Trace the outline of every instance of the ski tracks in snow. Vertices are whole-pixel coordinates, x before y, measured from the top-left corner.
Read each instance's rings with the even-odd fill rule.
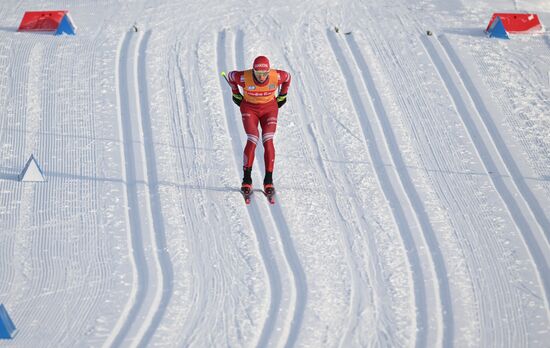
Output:
[[[124,343],[134,346],[145,346],[152,337],[165,312],[171,295],[172,267],[170,259],[166,251],[166,244],[160,203],[151,125],[149,118],[146,78],[145,50],[151,32],[141,33],[127,32],[120,44],[117,66],[118,77],[119,123],[120,138],[122,143],[121,153],[124,161],[126,189],[128,238],[131,244],[131,256],[133,271],[133,284],[129,302],[105,345],[119,346]]]
[[[290,236],[290,230],[280,207],[280,194],[275,206],[266,207],[265,197],[256,189],[250,205],[246,207],[253,228],[257,239],[260,252],[269,281],[270,293],[269,306],[260,336],[256,345],[260,347],[273,346],[294,346],[298,337],[304,313],[307,294],[306,278]],[[235,36],[228,35],[228,30],[219,33],[217,48],[218,66],[220,72],[234,66],[246,66],[242,54],[244,48],[242,31],[238,31]],[[243,144],[241,140],[245,134],[239,130],[240,115],[233,111],[233,104],[225,97],[224,102],[227,126],[232,142],[236,177],[241,176]],[[222,90],[229,88],[222,78],[220,81]],[[256,171],[258,166],[256,160]]]
[[[538,272],[538,277],[544,296],[545,307],[549,309],[550,287],[550,272],[549,223],[544,211],[525,181],[513,157],[498,130],[491,116],[495,111],[490,110],[475,86],[469,74],[465,69],[450,43],[445,35],[429,38],[422,36],[421,41],[441,78],[467,131],[472,142],[494,187],[507,209],[510,216],[520,232]]]
[[[421,347],[434,344],[448,346],[452,344],[454,328],[452,304],[447,273],[445,263],[432,226],[421,199],[407,170],[386,112],[373,81],[366,62],[352,36],[346,35],[346,48],[330,29],[327,37],[343,75],[346,79],[347,88],[352,102],[374,165],[379,183],[392,208],[395,220],[408,253],[414,285],[414,295],[417,311],[416,315],[417,327],[416,346]],[[387,169],[386,163],[391,163],[392,170]],[[428,253],[421,252],[427,246]],[[433,321],[433,314],[437,319]]]

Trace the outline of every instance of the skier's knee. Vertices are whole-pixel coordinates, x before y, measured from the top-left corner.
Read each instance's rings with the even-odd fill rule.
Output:
[[[255,145],[256,145],[259,139],[258,135],[251,134],[247,134],[247,140]]]
[[[262,140],[265,146],[266,142],[267,142],[271,140],[272,141],[274,137],[274,132],[270,132],[266,133],[263,133],[262,136]]]

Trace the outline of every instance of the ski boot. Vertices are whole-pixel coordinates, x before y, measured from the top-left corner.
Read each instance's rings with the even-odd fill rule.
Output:
[[[252,194],[252,185],[251,172],[252,168],[243,167],[243,171],[244,169],[244,174],[243,181],[241,187],[241,193],[245,199],[245,203],[248,204],[250,203],[250,197]]]

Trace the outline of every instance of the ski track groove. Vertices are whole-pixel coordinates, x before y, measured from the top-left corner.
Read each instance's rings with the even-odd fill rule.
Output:
[[[144,302],[145,290],[143,284],[147,282],[148,274],[147,268],[143,266],[145,262],[145,257],[143,253],[143,242],[141,237],[141,233],[132,233],[133,229],[131,220],[136,218],[129,215],[134,212],[129,210],[132,198],[135,206],[136,197],[131,198],[130,188],[128,184],[130,179],[133,175],[131,166],[134,160],[127,160],[134,155],[127,148],[126,133],[124,129],[124,114],[122,110],[124,103],[124,108],[129,108],[125,103],[129,103],[128,92],[124,87],[127,83],[125,70],[130,42],[130,34],[126,33],[120,41],[117,51],[116,67],[117,99],[118,103],[117,108],[119,110],[118,125],[121,159],[123,170],[122,176],[125,184],[124,189],[124,202],[127,209],[127,213],[125,217],[128,241],[129,239],[132,246],[129,246],[132,271],[132,289],[127,303],[109,338],[108,338],[102,347],[120,346],[130,329],[131,323],[131,318],[135,318],[140,306]]]
[[[285,259],[288,265],[291,270],[294,282],[295,296],[294,312],[292,317],[285,347],[295,347],[300,331],[304,315],[307,299],[307,283],[305,273],[302,267],[297,253],[293,245],[290,228],[289,228],[280,206],[281,202],[280,196],[277,195],[277,201],[274,206],[269,207],[270,214],[279,233],[278,234],[283,250]]]
[[[169,302],[172,277],[172,267],[165,248],[165,238],[160,204],[151,126],[150,121],[144,120],[149,116],[146,92],[145,53],[144,36],[147,40],[151,32],[145,34],[128,31],[124,36],[120,47],[117,67],[120,135],[123,146],[122,153],[124,160],[124,176],[126,196],[128,207],[127,221],[132,247],[132,263],[134,267],[134,284],[132,292],[136,297],[128,303],[132,306],[121,318],[122,327],[114,330],[105,345],[119,346],[125,342],[135,346],[144,346],[149,342],[160,322]],[[110,343],[115,333],[114,341]]]
[[[200,141],[207,141],[209,132],[206,119],[201,119],[202,124],[194,124],[197,105],[193,103],[192,89],[184,75],[184,68],[181,63],[179,57],[182,52],[181,42],[186,40],[178,39],[173,49],[173,61],[168,65],[171,66],[169,81],[173,81],[174,85],[170,92],[171,94],[172,110],[178,110],[175,117],[171,117],[173,142],[178,149],[178,167],[183,172],[187,167],[187,172],[179,177],[193,178],[197,182],[196,186],[202,189],[207,187],[203,173],[209,170],[201,163],[213,160],[202,160],[199,148],[207,146]],[[205,274],[209,271],[214,273],[215,281],[208,276],[197,276],[199,282],[192,288],[190,312],[186,319],[180,336],[184,346],[196,346],[199,339],[204,339],[202,330],[209,325],[208,320],[212,311],[209,307],[218,309],[219,303],[225,300],[223,295],[228,284],[227,277],[221,274],[219,269],[214,266],[212,270],[204,269],[206,264],[211,263],[211,255],[206,252],[200,252],[196,257],[193,274]],[[217,211],[212,212],[206,217],[208,213],[201,204],[215,198],[208,197],[208,191],[202,190],[188,190],[183,187],[180,191],[181,196],[197,195],[192,198],[199,204],[184,204],[184,199],[180,200],[180,208],[184,214],[195,220],[191,225],[198,225],[203,224],[202,220],[208,219],[211,224],[221,223],[221,219],[216,215]],[[204,235],[204,238],[191,238],[192,248],[196,250],[210,250],[216,258],[224,253],[219,251],[219,245],[216,240],[210,240],[209,235]],[[185,67],[191,71],[200,70],[196,65]],[[229,332],[225,318],[221,321],[224,326],[224,332]],[[190,155],[184,149],[192,147],[193,151]],[[195,46],[199,50],[200,42]],[[212,341],[208,341],[210,345],[215,345]],[[209,290],[215,286],[215,291]],[[225,264],[225,259],[220,261]],[[190,144],[185,142],[189,139]]]
[[[307,300],[307,283],[305,274],[300,262],[298,255],[292,241],[290,229],[281,208],[281,196],[276,194],[276,203],[268,208],[269,214],[278,232],[277,235],[284,254],[284,259],[292,274],[292,278],[294,282],[294,305],[292,318],[288,324],[290,326],[288,330],[289,332],[286,340],[285,347],[291,347],[295,345],[299,335]],[[236,51],[236,66],[247,66],[241,53],[245,51],[243,40],[244,33],[239,29],[235,41]],[[255,159],[256,165],[260,167],[260,172],[265,172],[265,165],[261,158]]]
[[[491,341],[496,343],[499,338],[502,342],[523,342],[526,346],[528,343],[527,334],[527,322],[521,317],[524,310],[520,301],[511,301],[509,296],[510,290],[510,286],[506,286],[508,280],[500,274],[503,267],[499,260],[490,259],[492,269],[498,270],[498,272],[490,272],[489,278],[494,279],[491,283],[496,285],[497,289],[498,298],[507,299],[513,308],[508,311],[496,306],[496,317],[503,317],[508,316],[514,319],[514,324],[512,324],[515,330],[507,330],[505,326],[497,325],[491,320],[483,320],[483,327],[488,327],[493,336]],[[479,237],[484,240],[477,245],[490,245],[495,243],[482,232]],[[508,251],[499,243],[497,243],[498,253],[503,255]],[[476,291],[476,295],[479,303],[485,303],[483,294]],[[540,300],[542,299],[537,295],[533,294],[532,290],[525,287],[521,291],[527,291]],[[477,253],[473,253],[469,257],[478,260]],[[472,95],[468,92],[472,101]],[[465,86],[464,81],[461,82]],[[468,202],[464,202],[466,205]]]
[[[261,334],[256,345],[258,347],[265,347],[274,333],[278,315],[279,308],[281,303],[282,291],[281,275],[274,258],[267,239],[268,233],[265,223],[261,217],[257,197],[253,197],[250,205],[246,207],[249,217],[251,225],[254,229],[259,249],[261,256],[269,282],[270,294],[270,305],[264,323]],[[235,171],[237,175],[240,175],[242,152],[242,144],[240,138],[240,134],[235,123],[237,118],[235,113],[232,109],[232,104],[228,99],[224,98],[224,104],[227,126],[231,141],[235,163]],[[230,56],[226,55],[226,30],[220,32],[218,37],[217,54],[218,71],[223,71],[231,62]],[[220,77],[220,86],[223,91],[229,87],[224,79]]]
[[[436,37],[439,43],[452,63],[461,78],[462,83],[465,87],[487,131],[491,136],[491,142],[497,149],[500,157],[503,162],[508,173],[512,179],[516,188],[529,208],[532,217],[536,220],[546,239],[547,248],[550,248],[550,222],[548,217],[526,180],[502,136],[496,123],[490,113],[494,108],[478,91],[465,66],[461,62],[459,56],[445,34]],[[518,64],[525,70],[530,69],[518,59]],[[485,68],[482,64],[480,68]]]
[[[458,212],[449,216],[452,225],[458,236],[457,241],[460,246],[463,260],[472,260],[473,264],[466,262],[465,267],[469,277],[465,281],[471,283],[476,305],[481,307],[472,306],[472,321],[479,324],[469,328],[472,338],[477,337],[484,328],[494,337],[502,337],[502,342],[509,342],[510,330],[491,319],[496,317],[507,318],[515,323],[513,327],[518,328],[525,324],[517,319],[522,317],[522,311],[514,310],[521,307],[516,296],[511,297],[513,282],[499,258],[488,256],[478,250],[480,245],[491,246],[492,255],[504,255],[503,245],[497,241],[492,233],[479,233],[480,229],[488,231],[498,231],[499,223],[493,219],[486,219],[484,214],[474,213],[470,209],[487,204],[475,194],[480,187],[473,187],[465,180],[454,180],[453,176],[458,174],[475,176],[484,174],[472,172],[467,169],[463,172],[444,169],[438,176],[439,168],[453,168],[462,162],[461,169],[465,164],[459,156],[453,161],[449,154],[454,156],[456,147],[465,151],[459,141],[454,141],[452,148],[447,145],[448,141],[433,142],[429,139],[444,139],[448,133],[445,129],[453,123],[440,117],[440,112],[426,93],[419,89],[420,93],[414,92],[415,103],[408,103],[409,95],[406,90],[397,94],[400,106],[405,111],[410,124],[410,129],[420,146],[419,154],[432,154],[433,158],[421,158],[423,167],[432,168],[434,160],[439,166],[427,170],[442,202],[447,202],[447,211]],[[408,59],[400,60],[396,47],[376,40],[380,35],[375,32],[370,41],[376,56],[389,57],[382,60],[388,67],[388,73],[393,84],[411,86],[422,85],[422,80],[413,71],[419,67]],[[513,302],[514,309],[500,306],[503,300],[498,299],[505,299]],[[490,269],[486,277],[479,277],[476,272],[480,269]],[[417,120],[416,116],[419,112],[430,118]],[[484,295],[487,291],[494,292],[495,296],[488,297]],[[476,198],[474,202],[470,201],[472,197]],[[496,334],[499,329],[502,335]],[[495,342],[494,338],[487,342]],[[469,162],[466,168],[470,167]]]
[[[315,135],[317,132],[312,124],[307,124],[307,121],[302,119],[302,123],[307,130],[303,135],[304,141],[314,152],[314,158],[319,159],[311,161],[311,165],[317,168],[317,172],[323,174],[319,176],[324,184],[318,187],[324,187],[327,195],[332,198],[328,200],[329,207],[328,211],[332,212],[336,221],[339,231],[346,231],[358,230],[369,231],[365,226],[351,226],[336,203],[336,189],[331,188],[337,177],[332,170],[330,170],[323,165],[321,145],[317,140],[323,138]],[[343,236],[346,252],[346,257],[351,275],[351,293],[349,319],[346,334],[342,336],[339,347],[344,347],[349,346],[350,336],[352,331],[352,327],[355,328],[357,319],[364,308],[359,305],[364,298],[361,298],[364,289],[372,288],[376,290],[379,288],[373,284],[367,284],[369,279],[375,278],[369,268],[366,272],[369,273],[367,277],[362,277],[359,266],[353,256],[352,246],[353,242],[349,234]],[[301,80],[294,80],[297,90],[306,91],[302,84]],[[302,102],[298,105],[311,105],[302,94],[297,96]],[[356,209],[358,203],[353,198],[353,204],[357,219],[361,221]],[[297,114],[304,115],[308,112],[302,106]],[[347,186],[344,192],[351,193],[350,184],[348,181]],[[375,249],[375,243],[371,241],[368,244],[370,248]],[[373,260],[376,265],[380,264],[375,260]],[[371,250],[372,257],[376,256]],[[363,281],[364,278],[368,280]]]
[[[347,176],[344,184],[345,188],[340,190],[332,187],[334,183],[338,181],[339,176],[323,164],[322,146],[317,139],[323,139],[323,136],[316,135],[317,131],[313,125],[306,120],[304,115],[310,113],[302,105],[315,105],[307,95],[298,94],[300,109],[297,114],[301,116],[302,125],[307,131],[300,133],[304,144],[313,150],[315,160],[311,160],[311,165],[315,167],[323,184],[318,186],[323,187],[328,197],[332,197],[328,201],[330,209],[340,231],[364,231],[368,239],[369,256],[372,262],[365,271],[358,271],[362,268],[354,257],[353,246],[355,242],[352,233],[343,233],[342,237],[345,247],[346,257],[351,276],[351,293],[349,319],[346,332],[340,340],[340,347],[350,346],[352,331],[358,327],[357,321],[361,316],[361,312],[366,311],[365,306],[369,306],[364,302],[370,302],[376,307],[373,314],[376,318],[372,321],[384,322],[378,326],[384,326],[386,318],[381,318],[378,313],[384,313],[381,309],[380,299],[385,298],[380,292],[384,285],[375,283],[375,280],[383,283],[377,275],[381,274],[380,265],[376,250],[376,243],[369,230],[368,224],[365,222],[360,208],[361,204],[353,193],[353,185]],[[345,192],[351,201],[356,220],[351,224],[336,203],[336,195],[338,191]],[[294,82],[297,86],[293,87],[299,91],[307,91],[301,79],[295,78]],[[370,288],[376,293],[370,298],[364,294],[365,290]],[[291,71],[299,71],[293,68],[288,56],[284,54],[285,59]],[[376,341],[377,345],[384,343]]]
[[[340,44],[331,31],[327,29],[327,38],[344,77],[347,76],[346,85],[372,159],[375,166],[379,182],[393,210],[396,222],[409,250],[410,262],[413,269],[413,275],[415,287],[415,299],[417,310],[417,328],[416,347],[422,347],[427,345],[429,332],[428,319],[428,312],[432,313],[437,310],[439,319],[437,325],[442,327],[443,333],[437,333],[437,341],[444,346],[452,342],[453,328],[452,307],[444,262],[432,227],[422,202],[406,169],[394,135],[379,97],[377,101],[372,93],[378,93],[362,74],[363,87],[372,103],[368,108],[364,104],[359,98],[359,87],[353,79],[354,75]],[[427,302],[424,280],[426,271],[430,274],[433,269],[440,279],[434,280],[434,294],[439,297],[437,305],[443,308],[431,309]],[[427,266],[423,266],[418,250],[411,226],[418,225],[430,254]],[[382,151],[376,140],[376,129],[369,120],[369,114],[378,122],[381,129],[379,136],[383,141],[382,147],[388,152],[387,156],[392,162],[394,170],[390,174],[385,168]],[[364,75],[367,66],[361,66]],[[403,192],[400,199],[398,192]],[[429,266],[430,270],[423,270]]]
[[[410,201],[421,224],[425,242],[428,246],[430,251],[434,269],[437,276],[443,323],[443,334],[442,343],[444,347],[452,346],[454,338],[454,323],[452,303],[448,274],[442,252],[437,240],[436,233],[433,228],[430,221],[425,208],[411,178],[407,173],[405,163],[400,152],[395,134],[392,129],[389,118],[373,79],[372,74],[360,49],[353,37],[346,35],[347,43],[358,69],[361,73],[364,85],[384,134],[385,141],[392,157],[395,168],[401,168],[400,175],[400,179]]]
[[[544,296],[545,307],[549,309],[550,287],[550,271],[547,259],[549,253],[543,229],[542,236],[536,234],[541,227],[539,219],[534,220],[539,224],[535,227],[526,214],[536,215],[540,207],[533,211],[533,207],[538,205],[532,193],[527,193],[522,190],[530,191],[523,180],[519,178],[521,174],[497,129],[483,100],[474,86],[467,72],[463,69],[459,59],[451,45],[444,36],[436,37],[433,44],[431,40],[422,37],[421,41],[445,85],[472,141],[487,173],[494,187],[507,209],[510,216],[519,230],[534,263]],[[540,246],[546,246],[544,252]]]
[[[193,304],[182,328],[180,337],[184,340],[183,346],[188,346],[192,345],[201,316],[206,309],[206,300],[202,297],[207,291],[208,287],[203,276],[199,278],[200,282],[193,287],[191,298]],[[176,115],[187,115],[187,121],[191,116],[190,103],[189,98],[186,92],[186,83],[178,59],[179,47],[175,47],[173,57],[175,61],[171,66],[175,66],[178,70],[177,74],[170,69],[168,80],[173,82],[170,92],[171,110],[176,110]],[[177,172],[177,177],[184,177],[190,173],[184,173],[185,168],[190,168],[187,170],[194,170],[195,167],[187,164],[193,160],[186,154],[183,133],[184,135],[184,128],[181,122],[181,118],[175,116],[171,118],[171,135],[174,146],[177,150],[177,157],[178,165],[174,167]],[[201,215],[198,211],[191,211],[192,208],[197,208],[184,203],[183,199],[178,200],[182,216],[188,216],[193,217]],[[192,132],[188,131],[187,136],[191,138],[195,149],[196,147],[195,140]],[[195,220],[191,225],[199,225],[200,223]],[[180,193],[183,197],[187,192],[180,190]],[[193,245],[199,250],[201,245]],[[175,82],[179,80],[179,85]],[[188,124],[188,129],[192,129]]]
[[[146,162],[146,171],[149,185],[148,186],[151,212],[155,238],[156,254],[162,273],[162,294],[159,305],[154,314],[152,321],[140,343],[139,346],[148,346],[164,315],[168,307],[173,290],[173,269],[170,257],[167,251],[166,232],[164,226],[161,206],[158,177],[156,163],[156,156],[154,146],[153,130],[151,122],[151,116],[149,112],[149,95],[147,81],[147,71],[146,52],[149,40],[152,32],[150,30],[145,33],[143,38],[140,42],[138,53],[138,85],[140,89],[139,102],[141,109],[141,120],[142,132]]]

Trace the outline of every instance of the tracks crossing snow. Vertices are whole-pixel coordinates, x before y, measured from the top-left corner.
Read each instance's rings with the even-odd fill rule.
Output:
[[[464,124],[488,175],[517,227],[521,233],[538,272],[538,276],[544,295],[544,301],[547,309],[550,296],[550,255],[547,236],[545,238],[546,217],[540,206],[527,186],[504,142],[492,120],[491,115],[479,93],[476,89],[449,42],[444,35],[431,38],[422,37],[422,42],[447,89],[448,94],[452,98],[454,105]]]
[[[262,194],[256,191],[251,203],[247,208],[251,223],[254,229],[270,285],[270,306],[257,345],[259,347],[277,345],[292,346],[296,343],[304,313],[307,294],[307,287],[305,275],[290,237],[290,231],[280,207],[280,201],[281,195],[278,196],[276,206],[271,206],[266,209],[260,202],[265,200]],[[228,39],[228,30],[219,33],[218,44],[218,66],[220,72],[232,66],[246,66],[242,56],[243,48],[243,33],[239,30],[234,37],[235,48]],[[237,178],[241,175],[242,151],[244,147],[241,140],[244,133],[239,130],[240,116],[235,112],[230,112],[234,106],[225,98],[224,103],[226,113],[228,130],[231,135]],[[225,81],[221,80],[221,88],[225,91],[228,87]],[[235,60],[231,59],[232,54],[226,54],[230,51],[237,52]],[[258,171],[258,160],[255,167]],[[283,286],[287,284],[292,286]]]
[[[123,314],[105,345],[120,345],[126,342],[132,346],[146,345],[153,335],[161,320],[171,295],[170,291],[172,274],[171,262],[165,250],[166,244],[163,227],[155,165],[155,157],[152,140],[152,131],[148,113],[148,104],[145,74],[145,51],[150,32],[144,33],[127,32],[121,43],[119,59],[117,66],[118,76],[120,120],[119,124],[123,156],[125,163],[126,198],[128,206],[128,236],[131,243],[133,271],[134,278],[131,297]]]
[[[370,154],[377,169],[377,176],[381,186],[393,209],[394,217],[409,252],[409,261],[412,267],[415,289],[415,299],[417,306],[417,321],[418,329],[416,345],[420,347],[430,344],[440,344],[447,346],[453,341],[453,315],[451,298],[445,265],[434,231],[421,199],[408,173],[379,95],[370,76],[369,69],[357,45],[352,37],[346,39],[349,51],[343,50],[338,38],[332,31],[328,31],[327,36],[343,74],[346,78],[348,91],[359,119]],[[436,322],[430,322],[428,314],[438,313]],[[349,60],[349,54],[353,57],[356,67],[361,73],[352,70],[353,63]],[[419,252],[423,245],[428,246],[429,254]],[[390,171],[386,170],[386,163],[392,163]],[[358,80],[355,76],[361,76],[362,80]]]

